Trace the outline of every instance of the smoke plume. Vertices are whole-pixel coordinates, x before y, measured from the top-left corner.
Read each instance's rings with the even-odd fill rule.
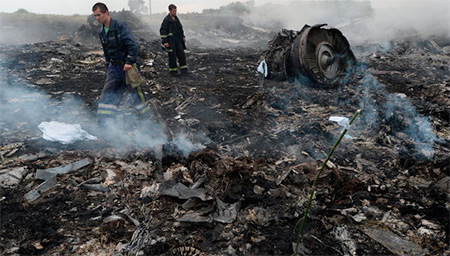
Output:
[[[242,16],[245,21],[261,27],[268,27],[274,29],[274,24],[281,26],[277,29],[285,28],[295,30],[300,30],[304,24],[318,24],[325,23],[342,31],[352,44],[362,44],[366,42],[384,42],[396,37],[399,33],[427,37],[432,35],[450,38],[450,2],[445,0],[415,1],[400,0],[396,1],[357,1],[347,0],[345,1],[282,1],[277,4],[268,3],[251,9],[251,14]]]
[[[119,114],[117,119],[108,121],[102,126],[97,126],[95,114],[90,110],[85,107],[85,103],[72,95],[68,95],[64,94],[60,99],[51,98],[51,96],[32,87],[28,87],[18,82],[12,83],[2,80],[0,83],[0,112],[2,113],[0,117],[0,131],[21,127],[20,135],[28,133],[32,136],[42,136],[38,128],[39,123],[53,121],[70,124],[80,124],[82,129],[99,138],[117,148],[133,150],[152,149],[158,145],[164,144],[168,142],[168,138],[162,125],[155,120],[151,118],[151,114],[143,118],[137,117],[125,103],[123,111]],[[175,134],[173,143],[174,142],[182,153],[186,156],[193,151],[205,148],[201,144],[192,142],[188,135],[184,134]],[[14,140],[23,140],[25,137],[19,137],[17,133]],[[2,144],[7,141],[1,141]]]
[[[355,86],[359,98],[359,106],[362,110],[360,117],[363,120],[361,125],[355,129],[360,131],[365,130],[379,130],[380,125],[389,126],[388,136],[391,136],[400,141],[410,141],[415,149],[416,153],[410,155],[415,155],[419,158],[431,158],[434,154],[433,145],[440,140],[435,133],[432,125],[428,118],[419,114],[416,108],[407,96],[403,94],[393,94],[388,92],[386,86],[380,83],[373,75],[368,72],[364,66],[360,66],[360,71],[364,76],[359,84]]]

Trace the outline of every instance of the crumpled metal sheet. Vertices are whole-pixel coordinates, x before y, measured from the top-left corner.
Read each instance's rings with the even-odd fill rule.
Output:
[[[207,195],[204,189],[193,189],[189,188],[183,184],[181,183],[174,183],[176,182],[171,180],[163,183],[159,185],[158,191],[160,194],[165,195],[176,197],[180,199],[187,199],[195,197],[200,199],[204,201],[213,199],[211,197]]]
[[[237,202],[232,204],[227,204],[222,201],[217,197],[216,199],[217,205],[217,211],[213,215],[214,220],[218,222],[225,223],[232,223],[235,221],[240,208],[240,201]]]

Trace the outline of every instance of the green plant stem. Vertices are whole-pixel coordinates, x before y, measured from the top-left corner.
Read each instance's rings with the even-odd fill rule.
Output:
[[[348,130],[349,129],[345,128],[344,129],[338,139],[333,146],[327,156],[318,170],[312,185],[312,190],[308,200],[307,206],[305,210],[304,215],[299,221],[301,221],[296,247],[296,252],[294,252],[295,254],[298,250],[298,247],[302,238],[304,225],[306,221],[312,202],[315,192],[317,182],[319,178],[327,163],[333,154],[335,150],[340,143],[343,138]],[[359,108],[354,114],[349,123],[349,125],[353,125],[352,124],[361,111]],[[298,222],[297,223],[295,227],[297,226]]]

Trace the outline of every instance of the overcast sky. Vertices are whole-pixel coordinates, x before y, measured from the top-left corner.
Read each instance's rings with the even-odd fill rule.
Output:
[[[80,14],[91,14],[91,7],[99,0],[0,0],[0,12],[12,13],[21,8],[28,10],[30,12],[44,14],[61,14],[65,15]],[[161,0],[151,0],[153,13],[166,12],[168,4],[173,3],[177,5],[179,13],[194,12],[200,12],[204,9],[215,8],[237,1],[237,0]],[[397,4],[408,2],[408,0],[371,0],[373,8],[395,8]],[[111,11],[119,11],[123,9],[128,9],[128,0],[103,0],[103,1]],[[294,0],[254,0],[257,6],[270,2],[275,3],[288,3]],[[148,6],[149,0],[144,0]],[[450,1],[450,0],[442,0],[445,1]],[[246,0],[240,1],[245,2]]]
[[[57,14],[71,15],[72,14],[90,14],[92,6],[97,2],[102,2],[106,4],[111,11],[119,11],[123,9],[129,9],[128,4],[128,0],[0,0],[0,11],[10,13],[22,8],[34,13]],[[211,8],[215,8],[235,1],[223,0],[172,0],[168,1],[164,0],[151,0],[153,13],[166,12],[168,4],[175,3],[178,6],[179,12],[190,12],[194,11],[201,12],[202,9]],[[144,0],[148,7],[149,0]],[[256,1],[260,3],[265,1]]]

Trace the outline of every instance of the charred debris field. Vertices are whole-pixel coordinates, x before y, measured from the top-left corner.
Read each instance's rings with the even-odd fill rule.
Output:
[[[149,120],[135,120],[127,97],[122,102],[116,130],[99,131],[95,125],[95,110],[105,77],[103,55],[91,24],[85,24],[72,35],[55,40],[30,44],[5,45],[0,48],[0,188],[0,254],[5,255],[291,255],[296,249],[299,255],[449,255],[450,144],[450,39],[438,37],[423,38],[413,33],[405,33],[382,46],[376,43],[350,44],[356,59],[354,69],[344,85],[318,87],[306,79],[290,79],[283,81],[265,79],[256,71],[275,32],[268,32],[242,25],[233,33],[190,30],[187,59],[191,74],[183,77],[171,77],[167,70],[167,56],[159,48],[159,41],[155,33],[147,31],[147,37],[139,38],[142,73],[146,79],[143,89],[147,94],[153,115]],[[344,128],[329,117],[350,118],[359,108],[360,114],[336,150],[319,178],[300,247],[294,247],[298,234],[296,224],[303,215],[317,170]],[[38,125],[51,121],[78,124],[98,140],[82,140],[66,144],[45,140]],[[164,133],[169,128],[175,138],[168,144]],[[210,46],[215,40],[220,47]]]

